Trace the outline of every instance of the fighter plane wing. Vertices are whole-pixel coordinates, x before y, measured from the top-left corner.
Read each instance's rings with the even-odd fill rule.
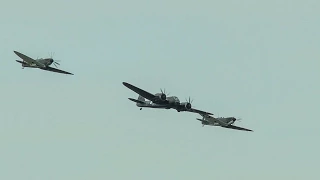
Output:
[[[124,82],[123,81],[123,85],[130,89],[138,94],[151,101],[153,101],[156,96],[148,92],[143,90],[128,83]]]
[[[247,131],[254,131],[252,130],[240,127],[234,126],[235,125],[230,125],[228,126],[221,126],[221,127],[233,129]]]
[[[19,52],[15,51],[14,52],[15,54],[28,63],[32,63],[36,64],[37,62],[37,61]]]
[[[47,68],[40,68],[40,69],[49,71],[58,73],[67,74],[74,75],[74,74],[61,70],[55,68],[49,67],[45,67]]]
[[[22,59],[29,64],[35,64],[41,67],[43,67],[45,66],[41,63],[35,60],[34,59],[27,56],[19,52],[15,51],[13,52]]]
[[[206,112],[192,108],[189,110],[188,111],[190,112],[197,113],[201,115],[214,115],[212,113]]]

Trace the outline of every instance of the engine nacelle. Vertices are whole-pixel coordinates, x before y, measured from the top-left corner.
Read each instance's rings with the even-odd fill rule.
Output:
[[[184,105],[185,109],[190,110],[192,106],[191,103],[184,103]]]
[[[158,94],[158,97],[161,101],[165,101],[166,99],[166,95],[164,94]]]

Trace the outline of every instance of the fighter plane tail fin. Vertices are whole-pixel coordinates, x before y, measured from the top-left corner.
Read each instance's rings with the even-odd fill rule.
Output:
[[[23,61],[17,60],[16,61],[16,62],[23,64]]]

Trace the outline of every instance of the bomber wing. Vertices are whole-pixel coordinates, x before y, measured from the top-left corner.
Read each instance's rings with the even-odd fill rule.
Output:
[[[48,67],[44,68],[39,68],[43,70],[59,73],[66,74],[75,75],[73,74],[69,72],[68,72],[58,69],[51,67]]]
[[[146,91],[132,85],[128,83],[124,82],[123,81],[123,85],[130,89],[138,94],[151,101],[155,101],[153,100],[157,97],[156,96]]]
[[[211,113],[199,110],[192,108],[188,110],[187,111],[200,114],[201,115],[214,115]]]
[[[249,129],[248,129],[236,126],[232,125],[228,125],[230,126],[221,126],[221,127],[233,129],[247,131],[254,131]]]

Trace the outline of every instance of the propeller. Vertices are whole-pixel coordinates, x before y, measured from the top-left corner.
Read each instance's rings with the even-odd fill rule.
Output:
[[[191,101],[190,96],[188,100],[186,97],[186,103],[187,101],[186,107],[187,109],[191,109],[192,107],[193,98]]]
[[[55,61],[53,61],[54,66],[57,67],[57,65],[61,65],[57,62]]]
[[[234,116],[234,122],[237,121],[241,122],[241,118],[235,118]]]
[[[52,62],[55,67],[57,68],[57,65],[61,65],[57,62],[61,62],[58,60],[53,60],[53,57],[55,53],[53,52],[50,53],[50,58],[51,58],[53,62]]]
[[[165,96],[169,96],[170,93],[166,93],[165,89],[161,90],[163,89],[160,89],[161,93],[167,95]]]
[[[203,128],[205,124],[202,122],[202,126]],[[203,117],[202,119],[204,122],[205,118],[205,117]]]
[[[241,122],[242,119],[240,118],[236,118],[236,122],[237,121]]]
[[[190,95],[188,100],[186,97],[186,102],[190,103],[191,105],[193,101],[193,98],[191,101],[190,97]]]
[[[50,52],[49,56],[51,57],[49,58],[53,58],[53,57],[55,53],[54,52]]]

